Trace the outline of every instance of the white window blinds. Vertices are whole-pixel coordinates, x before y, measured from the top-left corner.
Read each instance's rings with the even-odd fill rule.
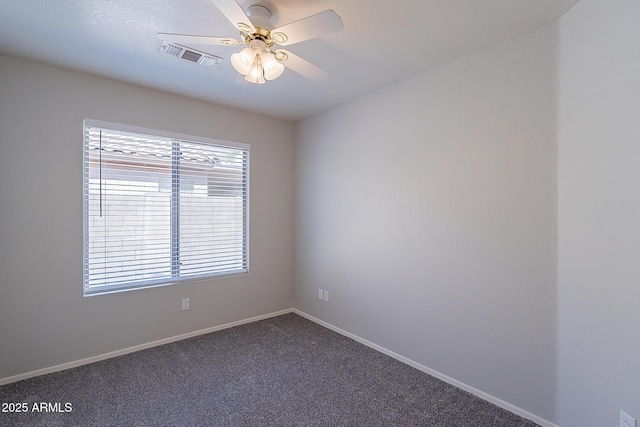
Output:
[[[88,295],[172,283],[180,280],[248,272],[248,179],[249,145],[240,144],[136,128],[101,122],[85,120],[84,135],[84,294]]]

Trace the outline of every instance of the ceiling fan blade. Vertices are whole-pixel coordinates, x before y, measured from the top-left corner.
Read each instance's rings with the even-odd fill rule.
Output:
[[[330,74],[324,70],[302,58],[290,52],[283,49],[280,49],[276,51],[276,58],[281,61],[284,66],[301,75],[313,81],[318,82],[326,80]]]
[[[297,43],[324,35],[339,31],[343,29],[342,19],[332,10],[326,10],[275,29],[271,31],[272,38],[280,45],[285,46]]]
[[[244,11],[235,0],[212,0],[214,4],[226,17],[236,28],[243,32],[254,33],[255,28]]]
[[[243,44],[235,39],[226,37],[208,36],[187,35],[181,34],[162,33],[158,33],[158,35],[162,40],[183,45],[218,45],[233,46]]]

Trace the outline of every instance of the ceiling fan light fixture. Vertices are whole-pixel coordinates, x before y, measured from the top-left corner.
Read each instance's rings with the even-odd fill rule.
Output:
[[[264,70],[264,78],[267,80],[273,80],[279,77],[283,73],[284,69],[284,65],[277,61],[273,54],[270,52],[266,52],[261,55],[261,60],[262,66]]]
[[[254,51],[250,48],[244,48],[241,52],[235,53],[231,56],[231,61],[232,65],[237,72],[243,75],[247,75],[250,71],[255,59],[255,55]]]
[[[260,57],[260,55],[256,54],[255,59],[249,71],[245,76],[245,80],[252,83],[261,84],[265,83],[264,73],[264,69]]]

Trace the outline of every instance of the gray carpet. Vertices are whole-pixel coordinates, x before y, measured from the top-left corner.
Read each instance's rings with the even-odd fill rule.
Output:
[[[91,364],[18,382],[0,387],[0,403],[25,402],[30,409],[25,413],[0,413],[0,425],[5,426],[368,426],[463,426],[528,427],[537,425],[363,345],[294,314],[289,314],[216,332]],[[63,412],[33,412],[33,403],[50,403],[47,408]]]

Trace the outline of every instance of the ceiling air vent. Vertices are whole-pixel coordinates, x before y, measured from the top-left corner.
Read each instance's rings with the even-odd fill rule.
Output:
[[[165,41],[161,46],[160,51],[170,55],[197,63],[201,65],[215,69],[223,59],[214,55],[198,51]]]

